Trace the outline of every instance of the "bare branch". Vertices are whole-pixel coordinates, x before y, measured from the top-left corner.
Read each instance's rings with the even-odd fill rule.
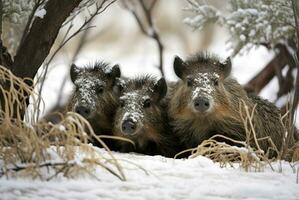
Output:
[[[75,164],[76,163],[60,162],[54,163],[50,161],[51,162],[46,162],[38,165],[34,165],[31,167],[38,168],[48,167],[63,166],[61,167],[66,166],[74,166]],[[29,167],[28,165],[24,165],[20,166],[15,165],[13,168],[5,169],[6,170],[1,169],[0,173],[0,177],[1,177],[8,171],[12,171],[17,172],[28,169]]]
[[[254,92],[257,94],[276,76],[277,72],[277,71],[281,71],[290,61],[292,58],[289,53],[285,46],[281,45],[277,45],[276,47],[279,51],[279,52],[262,70],[255,76],[245,85],[245,89],[249,92]]]
[[[2,0],[0,0],[0,64],[5,67],[8,68],[10,68],[12,65],[12,60],[11,56],[7,50],[6,47],[3,46],[2,35],[2,23],[3,15],[2,17],[3,13],[3,4]],[[0,97],[0,103],[1,101],[1,95]]]
[[[299,56],[299,46],[298,48],[299,40],[299,31],[298,14],[298,3],[296,0],[292,0],[292,5],[294,16],[296,28],[297,41],[296,50],[295,61],[297,69],[296,81],[295,85],[295,89],[293,103],[291,109],[291,116],[292,116],[291,121],[293,124],[294,119],[294,115],[297,108],[297,107],[299,100],[299,60],[298,62]]]
[[[77,7],[82,0],[67,0],[63,1],[59,0],[48,0],[44,8],[47,11],[43,19],[36,17],[33,22],[31,27],[29,33],[25,35],[24,41],[19,47],[19,49],[15,57],[13,66],[12,71],[15,75],[22,78],[26,77],[33,78],[37,72],[40,66],[48,55],[51,48],[54,42],[63,23],[73,10],[73,9]]]
[[[0,0],[0,58],[1,56],[0,60],[0,64],[2,64],[2,52],[3,54],[2,49],[2,22],[3,8],[2,0]]]
[[[149,11],[151,12],[157,2],[157,0],[153,0],[149,7]]]
[[[147,36],[155,40],[157,44],[158,48],[159,56],[159,68],[162,76],[164,77],[163,64],[163,52],[164,48],[161,41],[160,37],[153,22],[152,10],[156,4],[157,0],[153,0],[149,6],[148,7],[145,5],[145,1],[141,0],[138,1],[142,9],[143,14],[149,27],[147,29],[145,24],[142,23],[142,17],[137,14],[136,10],[131,7],[124,2],[123,3],[124,7],[131,12],[137,22],[139,27],[140,27],[142,33]]]
[[[0,0],[0,40],[2,44],[2,22],[3,8],[2,0]],[[0,56],[2,53],[1,48],[0,50]]]
[[[131,13],[134,17],[136,21],[137,22],[140,29],[142,33],[148,36],[148,33],[146,29],[138,15],[136,11],[125,3],[124,1],[123,3],[124,7],[131,12]]]
[[[21,38],[19,46],[20,47],[28,33],[34,17],[34,15],[38,8],[44,3],[45,3],[45,0],[37,0],[35,3],[33,8],[31,12],[29,17],[28,18],[26,25]],[[19,51],[19,47],[17,51],[17,52]]]

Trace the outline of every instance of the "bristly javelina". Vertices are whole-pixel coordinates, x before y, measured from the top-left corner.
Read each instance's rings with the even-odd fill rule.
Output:
[[[231,62],[229,58],[222,64],[216,56],[205,53],[200,53],[184,61],[177,56],[174,61],[174,69],[176,74],[181,80],[171,89],[169,97],[170,99],[168,111],[172,127],[183,143],[189,148],[197,146],[198,144],[216,134],[220,134],[235,139],[245,141],[246,137],[246,133],[240,113],[240,104],[242,99],[251,111],[256,103],[256,108],[254,114],[253,122],[257,138],[262,138],[268,136],[272,139],[279,151],[282,144],[284,129],[280,119],[280,114],[279,109],[269,102],[254,95],[249,96],[238,82],[230,77],[231,67]],[[265,153],[271,145],[265,140],[259,143],[262,149]]]
[[[70,73],[71,79],[75,86],[75,88],[67,106],[67,110],[79,113],[81,115],[88,120],[94,130],[95,134],[107,135],[111,135],[113,123],[113,119],[117,105],[118,96],[116,92],[114,92],[114,87],[116,83],[118,77],[120,77],[120,70],[118,65],[110,66],[109,64],[102,62],[96,62],[95,64],[81,68],[77,67],[74,63],[71,67]]]
[[[119,145],[119,150],[123,152],[136,152],[151,155],[155,155],[160,154],[165,156],[172,157],[175,155],[178,141],[173,137],[169,131],[166,108],[161,105],[161,101],[167,93],[167,86],[164,77],[157,81],[153,78],[149,76],[145,76],[130,80],[129,80],[121,86],[120,105],[116,112],[113,132],[116,136],[121,136],[130,139],[135,143],[135,147],[130,143],[123,141],[118,141]]]

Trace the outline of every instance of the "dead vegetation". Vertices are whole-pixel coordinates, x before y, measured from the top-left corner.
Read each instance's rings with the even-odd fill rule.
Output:
[[[283,140],[282,148],[278,149],[273,142],[270,137],[258,138],[254,128],[254,124],[253,119],[256,105],[251,109],[242,101],[239,108],[242,121],[246,131],[246,141],[240,141],[229,138],[219,134],[213,136],[209,139],[204,141],[195,148],[185,150],[177,154],[175,157],[177,157],[188,152],[191,153],[190,159],[199,156],[204,156],[209,158],[215,162],[219,162],[221,167],[231,166],[232,168],[236,163],[246,171],[262,171],[266,166],[270,166],[273,171],[275,170],[271,163],[275,161],[279,161],[283,159],[293,161],[299,161],[299,141],[290,147],[289,142],[294,139],[293,137],[294,125],[288,124],[289,120],[284,119],[290,116],[287,114],[281,117],[281,123],[283,123],[285,130],[285,137]],[[270,147],[266,153],[260,147],[260,142],[265,140],[270,143]],[[216,141],[220,138],[235,144],[238,146],[233,146],[224,142]],[[276,157],[271,156],[271,152],[277,155]],[[295,170],[296,163],[291,167]]]
[[[18,78],[5,68],[0,65],[0,79],[1,83],[9,84],[9,90],[4,90],[3,84],[0,85],[0,94],[4,96],[5,102],[0,102],[3,107],[0,116],[0,177],[4,176],[9,177],[24,176],[46,180],[50,180],[56,176],[75,177],[79,174],[88,174],[97,179],[101,178],[95,176],[94,171],[98,166],[122,180],[126,180],[122,167],[117,159],[113,155],[105,144],[101,139],[101,136],[96,136],[88,122],[78,114],[74,113],[67,113],[65,116],[61,115],[61,122],[57,124],[53,124],[40,121],[36,123],[26,120],[22,120],[20,111],[26,107],[25,98],[20,98],[25,93],[30,93],[32,98],[32,115],[30,119],[35,119],[34,115],[37,111],[33,91],[24,81]],[[256,138],[256,134],[254,129],[253,118],[255,107],[251,110],[246,106],[244,102],[240,103],[240,115],[247,131],[246,141],[237,141],[221,135],[216,135],[202,143],[198,147],[179,153],[191,152],[191,158],[201,155],[209,158],[216,162],[219,162],[220,166],[233,166],[236,162],[246,171],[261,171],[267,164],[273,169],[270,162],[282,159],[291,151],[293,155],[293,161],[298,160],[299,156],[299,144],[298,142],[290,149],[287,144],[283,144],[284,149],[278,150],[272,142],[272,146],[271,150],[277,152],[278,158],[268,159],[269,152],[263,152],[259,147],[260,140],[268,140],[271,144],[271,139],[267,138]],[[104,154],[88,144],[90,137],[94,137],[108,152]],[[234,146],[215,140],[220,137],[239,145],[239,147]],[[282,117],[282,122],[288,122],[286,115]],[[289,141],[287,133],[283,143]],[[248,145],[251,140],[255,142],[254,146]],[[286,127],[286,133],[290,130]],[[288,152],[284,154],[281,152]]]
[[[94,176],[93,172],[96,167],[101,167],[121,180],[126,180],[123,170],[120,164],[102,140],[94,134],[92,128],[86,120],[76,113],[67,113],[66,116],[61,116],[61,122],[56,125],[40,121],[36,123],[22,120],[20,111],[26,107],[25,98],[20,98],[25,94],[31,94],[33,107],[31,119],[36,119],[33,117],[37,110],[36,106],[36,101],[34,98],[33,90],[22,80],[13,75],[10,71],[0,65],[0,95],[4,96],[4,102],[0,102],[3,107],[0,116],[0,176],[12,177],[17,176],[27,176],[44,180],[49,180],[57,176],[73,177],[79,174],[86,173]],[[88,144],[89,137],[95,137],[108,152],[104,154]],[[9,90],[5,90],[2,83],[9,84]],[[17,112],[17,115],[12,114]]]

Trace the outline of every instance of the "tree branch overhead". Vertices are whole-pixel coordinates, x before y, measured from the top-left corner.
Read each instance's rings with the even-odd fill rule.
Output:
[[[77,7],[82,0],[67,0],[63,1],[59,0],[49,0],[46,4],[44,8],[47,12],[43,19],[36,17],[33,22],[30,30],[25,37],[23,42],[19,48],[17,53],[14,59],[14,63],[12,68],[12,72],[17,76],[24,78],[26,77],[33,78],[37,72],[40,66],[48,55],[51,48],[57,36],[61,26],[63,23],[73,10],[73,9]]]

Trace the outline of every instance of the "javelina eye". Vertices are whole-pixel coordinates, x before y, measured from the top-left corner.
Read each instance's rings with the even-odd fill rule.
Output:
[[[99,87],[97,87],[96,92],[98,94],[104,93],[103,92],[103,87],[101,86]]]
[[[193,83],[193,80],[191,78],[187,78],[187,83],[188,87],[191,87]]]
[[[215,86],[218,86],[219,82],[219,80],[218,79],[214,79],[213,81]]]
[[[120,107],[124,107],[124,100],[121,100],[119,101]]]
[[[124,91],[123,90],[123,86],[120,84],[117,85],[120,92]]]
[[[151,100],[150,99],[146,99],[144,102],[143,107],[145,108],[149,108],[151,105]]]

